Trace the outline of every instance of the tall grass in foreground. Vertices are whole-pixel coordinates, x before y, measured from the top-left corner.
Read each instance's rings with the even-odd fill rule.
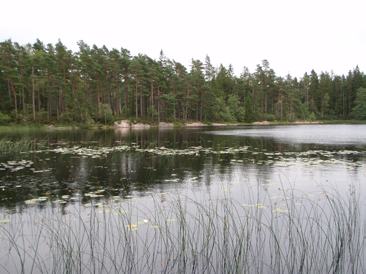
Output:
[[[57,208],[48,207],[43,213],[17,215],[16,219],[6,224],[0,223],[1,246],[0,273],[257,273],[365,273],[365,256],[363,222],[360,205],[360,196],[356,196],[353,188],[348,195],[343,196],[333,190],[324,189],[314,198],[294,190],[284,191],[282,201],[287,207],[272,202],[270,195],[261,196],[248,188],[245,204],[240,201],[233,200],[228,193],[218,199],[201,196],[193,199],[183,195],[157,194],[152,196],[153,200],[144,200],[140,203],[134,199],[121,203],[116,203],[111,200],[96,207],[76,206],[60,215]]]

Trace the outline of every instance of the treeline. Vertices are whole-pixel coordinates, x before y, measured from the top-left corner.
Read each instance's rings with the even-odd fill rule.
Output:
[[[283,77],[277,76],[267,60],[263,60],[252,74],[245,66],[240,76],[236,76],[231,65],[227,68],[221,65],[217,69],[212,65],[208,55],[203,61],[191,59],[190,69],[175,60],[166,57],[162,50],[158,61],[144,55],[131,56],[129,50],[123,48],[110,50],[105,47],[89,46],[82,41],[78,42],[79,52],[72,52],[59,40],[56,45],[50,44],[44,45],[38,38],[35,43],[22,46],[8,39],[0,44],[0,119],[2,123],[12,121],[21,122],[34,120],[40,122],[54,121],[67,122],[109,122],[122,117],[148,118],[157,121],[169,121],[193,119],[202,121],[251,122],[255,120],[284,121],[319,119],[349,119],[356,116],[361,92],[366,86],[366,75],[357,67],[345,75],[340,76],[325,72],[318,74],[313,70],[299,79],[290,75]]]

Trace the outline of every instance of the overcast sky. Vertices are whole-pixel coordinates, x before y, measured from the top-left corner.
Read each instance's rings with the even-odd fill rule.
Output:
[[[34,43],[38,37],[45,45],[49,43],[56,44],[59,38],[65,46],[73,51],[78,51],[77,41],[82,40],[90,46],[95,44],[99,47],[106,45],[108,49],[123,47],[131,51],[131,55],[145,54],[154,59],[158,59],[161,48],[167,57],[181,63],[190,69],[190,62],[192,58],[204,61],[206,54],[210,57],[213,65],[217,67],[221,63],[226,67],[233,65],[235,74],[239,76],[245,65],[252,73],[263,59],[267,59],[277,76],[286,76],[289,72],[292,76],[300,77],[314,69],[319,75],[321,71],[334,71],[336,75],[346,74],[358,65],[362,71],[366,71],[366,29],[365,14],[366,2],[362,0],[339,1],[335,0],[329,1],[316,0],[300,1],[289,0],[239,1],[228,0],[224,1],[189,0],[181,1],[149,0],[138,1],[112,0],[97,1],[91,0],[64,0],[60,1],[38,0],[14,0],[1,2],[0,33],[0,42],[9,39],[20,44]]]

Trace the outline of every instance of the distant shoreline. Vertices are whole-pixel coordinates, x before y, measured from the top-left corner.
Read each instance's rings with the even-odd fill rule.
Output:
[[[113,125],[91,124],[42,124],[32,124],[26,125],[16,124],[2,125],[0,128],[4,130],[17,130],[34,129],[61,130],[96,129],[142,129],[159,128],[163,129],[176,128],[183,128],[206,127],[208,126],[213,127],[240,126],[265,126],[288,125],[303,125],[326,124],[366,124],[366,120],[343,120],[305,121],[285,122],[277,121],[271,122],[265,121],[250,123],[221,123],[217,122],[209,123],[204,123],[199,121],[179,122],[162,122],[158,123],[151,121],[143,120],[145,121],[136,121],[132,119],[128,120],[124,120],[116,121]],[[125,123],[122,126],[121,123]]]

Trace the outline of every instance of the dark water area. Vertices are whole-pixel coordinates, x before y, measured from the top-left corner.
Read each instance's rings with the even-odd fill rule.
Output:
[[[1,195],[0,206],[8,209],[19,210],[24,207],[24,202],[30,198],[47,197],[58,200],[64,195],[82,194],[102,190],[105,196],[122,196],[139,195],[147,191],[162,192],[193,187],[206,192],[208,186],[217,187],[217,177],[221,183],[238,177],[255,178],[260,181],[279,179],[294,184],[301,184],[313,182],[325,183],[329,181],[336,181],[338,188],[345,189],[347,182],[364,183],[365,173],[366,125],[293,125],[288,126],[205,127],[201,128],[134,130],[125,129],[115,130],[87,130],[31,132],[26,134],[8,133],[0,137],[15,142],[25,140],[32,141],[34,149],[29,151],[15,150],[9,152],[3,151],[0,158],[1,163],[0,178]],[[18,163],[22,161],[31,161],[27,168]],[[123,146],[126,148],[118,151],[103,151]],[[76,150],[85,148],[92,151],[83,154]],[[35,146],[43,142],[45,147],[39,149]],[[83,196],[82,203],[91,200]],[[191,176],[197,178],[192,185]],[[66,199],[66,203],[72,202]]]
[[[288,126],[245,126],[139,130],[121,129],[97,130],[62,130],[0,133],[0,242],[9,249],[0,252],[0,266],[11,273],[37,273],[37,266],[44,273],[64,273],[69,268],[75,273],[200,273],[216,269],[220,273],[277,273],[297,273],[287,268],[289,257],[295,266],[303,259],[297,257],[305,250],[295,251],[305,240],[310,245],[307,250],[313,250],[322,242],[324,251],[332,248],[334,252],[314,253],[305,268],[308,273],[323,273],[311,270],[312,265],[324,265],[314,257],[323,258],[331,272],[338,268],[334,266],[335,247],[346,240],[337,236],[327,236],[346,227],[349,221],[341,218],[357,203],[355,211],[362,216],[361,225],[365,227],[366,137],[366,125],[292,125]],[[347,240],[357,254],[365,256],[362,239],[366,233],[358,223],[353,225],[358,236]],[[365,269],[361,259],[351,260],[353,249],[341,258],[348,262],[342,266],[348,271],[350,267]],[[237,256],[241,259],[267,263],[259,266],[255,263],[227,266],[226,261]],[[242,233],[249,243],[244,249],[242,239],[226,238],[227,230],[236,235]],[[183,255],[178,251],[186,248],[198,250],[201,257]],[[293,225],[301,233],[291,239],[285,229]],[[286,223],[288,216],[296,216],[297,222]],[[208,249],[204,240],[208,237],[213,245]],[[284,238],[285,244],[278,245],[279,240],[272,235]],[[18,258],[22,264],[28,271],[17,268]],[[70,264],[70,260],[86,266],[85,268]],[[192,220],[199,220],[198,224],[186,221],[187,216]],[[128,256],[120,250],[132,249]],[[134,244],[135,234],[142,240]],[[333,222],[339,217],[345,223]],[[194,266],[186,269],[188,260]],[[309,238],[319,238],[313,244]],[[117,268],[116,261],[124,261]],[[170,267],[162,270],[164,263]],[[8,264],[9,257],[15,264]],[[314,224],[308,220],[319,220]],[[280,256],[277,250],[283,248]]]

